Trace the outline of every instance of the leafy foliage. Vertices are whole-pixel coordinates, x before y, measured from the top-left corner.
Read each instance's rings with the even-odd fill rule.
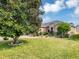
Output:
[[[11,37],[16,39],[17,38],[21,35],[25,33],[32,33],[38,30],[40,26],[41,22],[41,18],[40,20],[39,15],[40,13],[39,12],[40,0],[28,0],[30,1],[24,0],[0,0],[0,35],[2,36],[6,36]]]
[[[57,30],[58,30],[58,34],[62,37],[66,35],[67,35],[67,33],[70,29],[70,25],[67,23],[61,22],[58,27]]]

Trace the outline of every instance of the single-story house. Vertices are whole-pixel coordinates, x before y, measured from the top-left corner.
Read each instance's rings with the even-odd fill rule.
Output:
[[[50,31],[57,32],[57,28],[59,23],[61,23],[61,21],[55,21],[51,22],[45,23],[41,25],[40,32],[50,32],[48,31],[52,32]],[[75,34],[79,34],[79,26],[75,26],[73,25],[75,24],[71,23],[70,22],[71,30],[67,33],[71,35]]]

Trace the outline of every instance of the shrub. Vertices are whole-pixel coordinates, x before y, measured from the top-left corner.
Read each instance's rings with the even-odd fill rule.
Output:
[[[48,34],[49,36],[53,36],[55,33],[52,31],[51,30]]]
[[[42,35],[42,32],[39,32],[38,35]]]
[[[44,32],[43,35],[48,35],[48,32]]]
[[[2,38],[5,40],[9,40],[9,38],[7,37]]]
[[[70,35],[70,39],[74,39],[73,40],[77,39],[78,41],[79,37],[79,34],[76,34],[71,36]]]
[[[56,37],[63,38],[69,38],[69,34],[63,34],[63,37],[62,36],[62,34],[58,32],[57,31],[57,36]]]
[[[64,37],[65,38],[69,38],[69,34],[65,34]]]

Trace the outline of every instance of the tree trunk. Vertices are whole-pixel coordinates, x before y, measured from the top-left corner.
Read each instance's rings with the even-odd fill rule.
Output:
[[[62,31],[62,39],[64,35]]]
[[[17,39],[18,41],[19,36],[15,36],[13,39],[13,44],[17,44]]]

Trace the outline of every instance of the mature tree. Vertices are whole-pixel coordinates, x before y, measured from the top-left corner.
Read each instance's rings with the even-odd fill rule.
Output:
[[[42,20],[39,16],[40,13],[41,15],[41,11],[39,9],[39,5],[41,5],[37,3],[40,3],[41,0],[31,0],[29,1],[28,2],[28,12],[29,10],[28,15],[28,19],[31,26],[32,24],[32,28],[30,30],[31,33],[37,33],[41,25]]]
[[[62,22],[58,25],[58,28],[57,29],[60,36],[63,37],[67,34],[68,31],[70,31],[70,25],[68,23]]]
[[[23,34],[26,33],[30,33],[36,31],[39,27],[41,23],[41,19],[38,17],[40,13],[39,12],[40,0],[0,0],[0,35],[6,37],[12,37],[13,39],[13,43],[16,44],[17,42],[18,37]]]

